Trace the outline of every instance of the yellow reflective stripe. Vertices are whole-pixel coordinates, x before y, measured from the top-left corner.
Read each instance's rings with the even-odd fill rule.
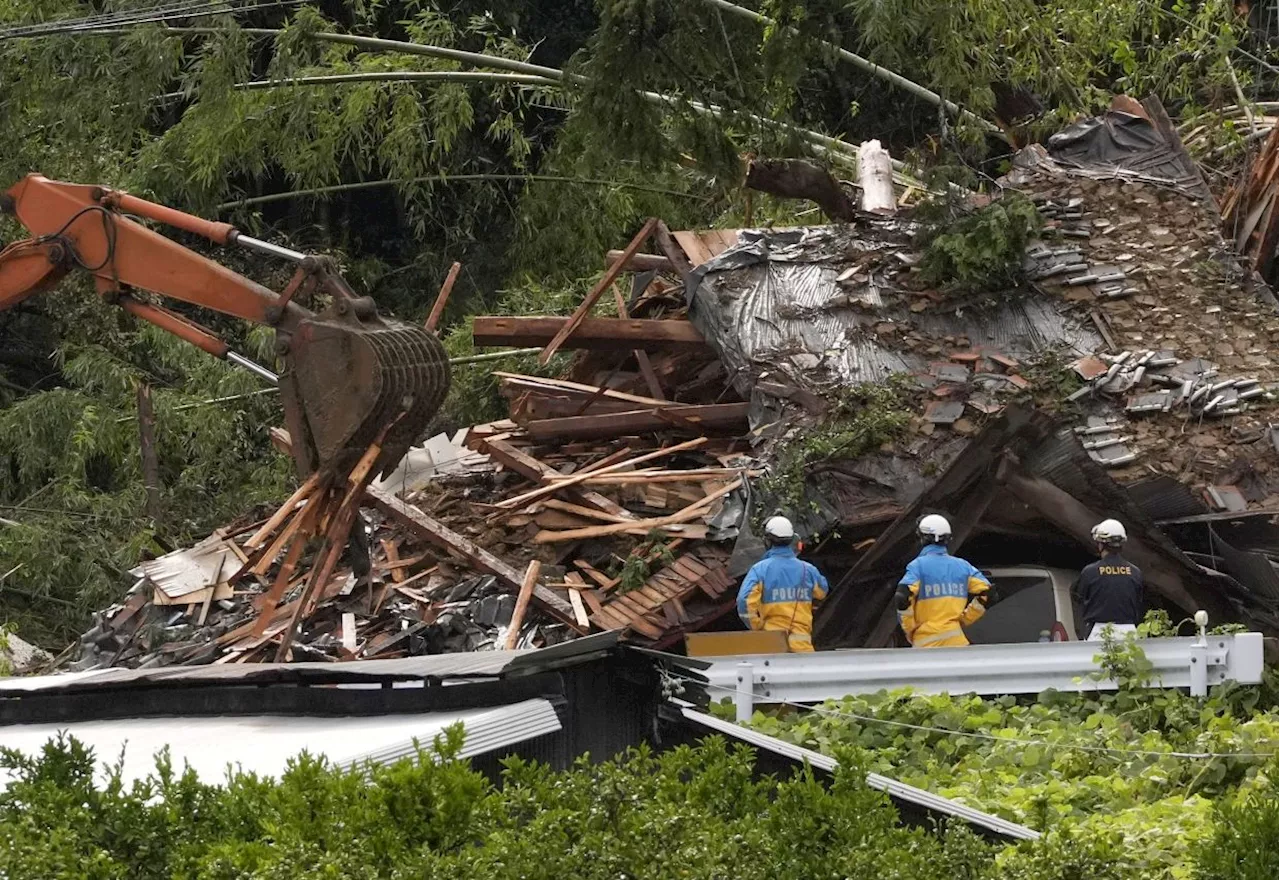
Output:
[[[913,642],[914,645],[925,645],[962,635],[964,634],[960,628],[956,628],[941,633],[921,638],[917,641]]]

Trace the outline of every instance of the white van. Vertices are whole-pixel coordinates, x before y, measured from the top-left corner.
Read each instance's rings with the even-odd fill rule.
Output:
[[[1078,640],[1083,624],[1071,595],[1071,587],[1079,573],[1070,570],[1037,566],[997,567],[981,569],[993,586],[993,601],[981,619],[964,630],[971,644],[1001,644],[1039,641],[1043,632],[1054,633],[1056,624],[1060,624],[1058,638],[1065,632],[1066,640]]]

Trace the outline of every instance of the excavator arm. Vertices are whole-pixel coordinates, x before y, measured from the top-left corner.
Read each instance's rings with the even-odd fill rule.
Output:
[[[0,209],[14,214],[33,236],[0,249],[0,311],[52,287],[71,271],[90,273],[102,297],[217,357],[235,361],[272,380],[273,374],[234,353],[216,334],[181,315],[133,296],[132,291],[142,290],[275,328],[276,350],[284,366],[279,383],[289,430],[299,471],[304,474],[325,467],[346,468],[389,426],[375,467],[379,472],[393,468],[442,403],[450,382],[447,355],[434,334],[380,317],[371,299],[356,296],[327,259],[301,253],[247,236],[229,224],[210,221],[112,189],[53,181],[31,174],[0,196]],[[297,263],[294,277],[279,294],[153,231],[125,214],[137,216],[196,234],[218,244],[243,247]],[[330,306],[316,315],[293,299],[313,291],[331,296]]]

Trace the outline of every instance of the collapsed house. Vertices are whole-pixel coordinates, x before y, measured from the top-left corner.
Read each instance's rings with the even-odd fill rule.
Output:
[[[924,285],[910,220],[870,213],[837,227],[672,232],[652,220],[623,252],[609,252],[607,273],[573,316],[484,316],[473,322],[476,346],[529,346],[578,352],[563,379],[497,372],[510,419],[432,438],[365,492],[363,538],[318,582],[308,558],[280,561],[298,498],[276,513],[229,524],[200,545],[139,566],[134,591],[83,638],[78,668],[381,658],[550,645],[599,631],[616,631],[635,645],[666,649],[690,632],[734,626],[735,584],[761,549],[751,524],[774,511],[762,486],[792,447],[822,433],[853,389],[893,385],[897,430],[854,457],[834,452],[795,476],[801,487],[787,510],[836,587],[815,622],[819,647],[890,646],[898,636],[889,604],[892,585],[914,549],[914,523],[923,512],[945,512],[957,527],[953,545],[979,564],[1044,561],[1075,567],[1088,558],[1090,525],[1117,516],[1130,527],[1129,553],[1146,574],[1152,602],[1184,616],[1196,610],[1276,632],[1276,301],[1236,260],[1215,202],[1158,105],[1119,100],[1110,112],[1020,153],[1002,184],[1029,195],[1045,220],[1044,234],[1026,253],[1023,285],[997,295],[961,296]],[[611,290],[619,318],[591,318],[589,312]],[[629,296],[614,282],[631,273]]]

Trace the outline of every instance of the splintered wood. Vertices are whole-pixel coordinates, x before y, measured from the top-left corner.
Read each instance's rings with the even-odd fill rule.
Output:
[[[377,441],[344,476],[312,474],[276,508],[220,529],[203,543],[140,565],[136,589],[117,609],[108,609],[92,642],[101,664],[112,665],[333,661],[547,645],[600,630],[617,630],[639,644],[663,647],[731,611],[734,600],[724,540],[735,536],[738,522],[721,522],[728,503],[756,473],[746,437],[751,406],[737,394],[711,346],[687,318],[683,279],[691,267],[676,239],[661,221],[649,220],[626,248],[609,256],[608,269],[571,316],[477,316],[474,331],[476,345],[542,346],[544,363],[558,351],[573,352],[572,366],[558,378],[494,371],[501,393],[510,401],[510,418],[423,440],[395,467],[376,479]],[[434,331],[459,273],[454,263],[426,323]],[[272,444],[287,456],[292,442],[287,430],[272,428]],[[618,317],[591,317],[590,312],[605,294]],[[639,254],[648,241],[663,255]],[[736,235],[713,243],[722,250]],[[655,271],[628,279],[637,268]]]

